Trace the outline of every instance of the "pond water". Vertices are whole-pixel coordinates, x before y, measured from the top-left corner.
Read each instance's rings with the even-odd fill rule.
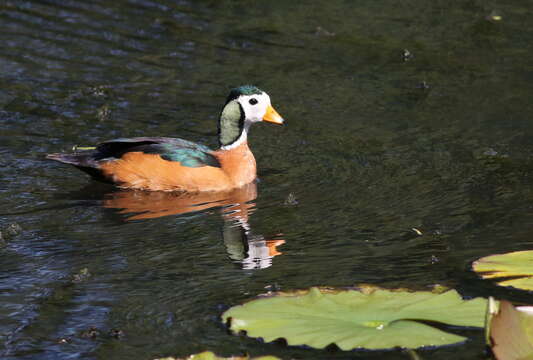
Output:
[[[266,291],[298,289],[316,285],[343,286],[366,283],[392,288],[427,289],[436,284],[457,288],[465,297],[490,296],[532,302],[528,295],[497,289],[492,283],[481,281],[470,271],[470,262],[485,255],[532,248],[533,214],[533,26],[530,0],[384,1],[157,1],[5,0],[0,3],[0,224],[5,236],[0,252],[0,356],[4,359],[151,359],[164,356],[181,356],[209,349],[221,354],[273,354],[288,359],[407,359],[410,355],[400,352],[323,351],[269,344],[229,334],[218,318],[225,309]],[[78,170],[43,159],[45,155],[118,137],[175,136],[216,147],[216,121],[229,89],[249,82],[267,91],[287,126],[255,125],[249,140],[258,164],[260,183],[220,198],[192,199],[166,194],[127,193],[92,181]],[[472,330],[465,345],[419,351],[422,359],[487,359],[482,331]],[[5,229],[17,223],[22,229],[12,236]]]

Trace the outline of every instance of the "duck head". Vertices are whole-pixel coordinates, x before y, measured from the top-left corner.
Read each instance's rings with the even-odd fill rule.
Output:
[[[249,128],[252,123],[264,121],[279,124],[283,124],[284,120],[271,105],[270,98],[268,94],[254,86],[246,85],[231,90],[219,119],[219,141],[221,149],[228,150],[238,146],[246,141]]]

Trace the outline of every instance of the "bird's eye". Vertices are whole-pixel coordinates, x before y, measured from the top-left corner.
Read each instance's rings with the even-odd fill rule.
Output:
[[[259,101],[255,98],[251,98],[249,101],[250,104],[253,105],[257,104],[258,102]]]

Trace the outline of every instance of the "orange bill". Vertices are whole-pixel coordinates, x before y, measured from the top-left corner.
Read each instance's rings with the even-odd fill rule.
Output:
[[[269,105],[263,118],[263,121],[265,121],[277,124],[283,124],[284,120],[278,113],[271,105]]]

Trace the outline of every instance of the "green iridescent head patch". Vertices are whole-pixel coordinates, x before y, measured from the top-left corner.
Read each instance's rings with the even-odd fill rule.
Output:
[[[226,104],[242,95],[259,95],[264,92],[255,86],[249,85],[244,85],[239,87],[238,87],[231,90],[228,97],[226,101]]]

